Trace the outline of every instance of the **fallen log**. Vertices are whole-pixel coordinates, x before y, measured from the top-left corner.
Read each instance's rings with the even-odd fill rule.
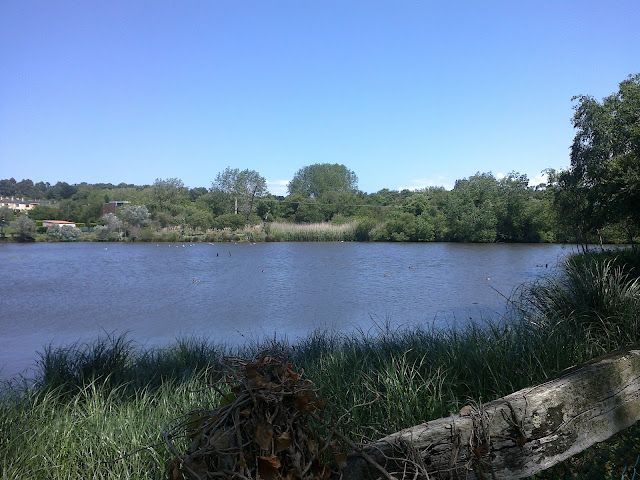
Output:
[[[564,371],[558,376],[542,384],[524,389],[489,403],[470,405],[451,417],[438,419],[397,432],[363,447],[361,451],[351,453],[342,472],[342,479],[356,480],[416,478],[421,479],[483,479],[512,479],[530,476],[563,461],[597,443],[634,424],[640,417],[640,343]]]

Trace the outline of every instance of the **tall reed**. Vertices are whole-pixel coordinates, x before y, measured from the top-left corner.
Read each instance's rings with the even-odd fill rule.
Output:
[[[280,222],[272,222],[267,225],[267,241],[351,241],[355,239],[356,223],[352,222],[339,225],[332,224],[327,222],[320,223],[300,224],[295,224]]]

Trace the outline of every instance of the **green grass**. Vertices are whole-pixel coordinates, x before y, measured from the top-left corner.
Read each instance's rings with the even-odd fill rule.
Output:
[[[68,391],[61,388],[32,390],[16,398],[11,395],[5,397],[0,418],[0,462],[2,479],[114,479],[141,479],[162,478],[169,456],[160,443],[162,429],[169,420],[193,409],[205,407],[218,400],[210,389],[206,389],[207,381],[204,373],[184,382],[169,381],[156,389],[142,388],[133,395],[123,393],[124,388],[108,388],[96,381],[90,382],[70,396]]]
[[[204,339],[184,339],[165,349],[141,350],[124,335],[109,335],[93,343],[43,350],[36,386],[7,385],[0,409],[0,479],[27,478],[161,478],[170,458],[159,438],[163,425],[193,409],[217,406],[218,397],[210,385],[221,379],[219,360],[227,353],[249,356],[263,348],[277,347],[289,354],[296,368],[317,384],[328,399],[331,412],[336,418],[351,410],[344,420],[344,432],[356,441],[364,441],[455,412],[471,400],[485,402],[542,381],[568,367],[639,340],[640,298],[637,279],[617,263],[619,259],[590,259],[571,257],[558,276],[545,278],[522,288],[513,301],[513,315],[509,320],[471,324],[455,330],[439,330],[432,327],[393,329],[381,324],[374,333],[357,332],[345,335],[319,330],[293,345],[273,340],[262,345],[248,345],[239,350],[213,344]],[[640,429],[635,427],[540,476],[546,478],[608,478],[634,462],[640,451]]]

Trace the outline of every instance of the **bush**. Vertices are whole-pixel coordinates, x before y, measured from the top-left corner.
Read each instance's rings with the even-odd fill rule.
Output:
[[[539,279],[526,285],[521,289],[518,300],[514,303],[517,313],[532,325],[566,331],[566,335],[583,335],[590,339],[585,360],[611,350],[616,345],[636,342],[640,333],[640,279],[629,272],[638,272],[622,266],[616,257],[611,257],[611,253],[591,255],[574,255],[565,260],[557,274]]]
[[[52,238],[58,241],[67,242],[77,241],[80,237],[82,233],[80,229],[74,226],[66,225],[53,225],[47,228],[47,235]]]
[[[356,224],[355,231],[355,241],[368,241],[372,240],[371,235],[372,230],[378,223],[377,221],[371,218],[364,218],[359,220]]]
[[[31,242],[35,241],[36,230],[36,226],[35,222],[25,215],[21,215],[14,220],[10,222],[9,226],[17,233],[19,242]]]
[[[117,240],[118,234],[117,232],[111,232],[108,226],[98,225],[93,228],[93,233],[98,241],[113,241]]]
[[[213,228],[220,230],[227,228],[234,230],[238,230],[244,228],[247,223],[246,217],[242,215],[228,214],[224,214],[226,215],[221,215],[215,218],[213,222]]]

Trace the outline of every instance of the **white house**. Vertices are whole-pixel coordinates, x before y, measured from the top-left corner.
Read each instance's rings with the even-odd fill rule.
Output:
[[[24,198],[16,198],[13,197],[9,198],[0,198],[0,207],[8,207],[15,212],[25,212],[34,208],[40,204],[39,202],[29,201],[30,200],[25,201]]]

